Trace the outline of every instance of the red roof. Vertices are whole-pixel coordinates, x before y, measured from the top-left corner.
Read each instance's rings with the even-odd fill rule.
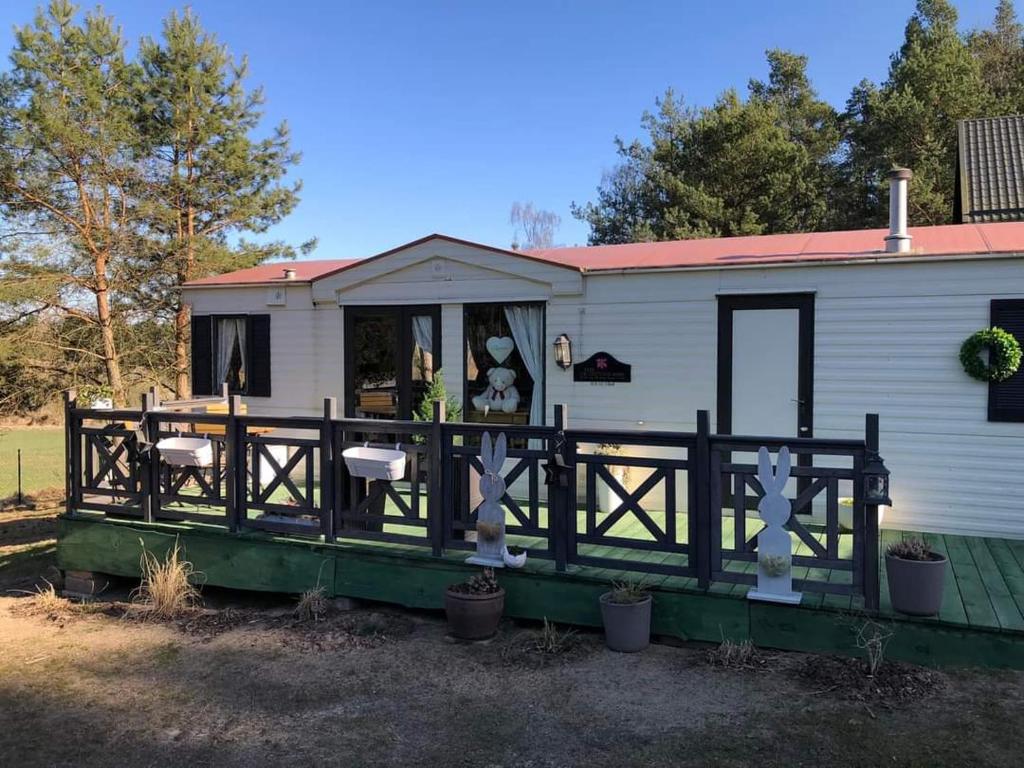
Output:
[[[893,255],[884,251],[884,239],[889,230],[881,229],[718,238],[596,246],[565,247],[517,252],[439,235],[432,235],[372,257],[379,258],[435,238],[543,261],[584,271],[672,268],[711,268],[799,263],[811,263],[941,256],[1024,253],[1024,222],[961,224],[910,228],[912,251]],[[339,260],[278,262],[189,282],[187,286],[225,286],[284,282],[283,268],[296,269],[296,281],[309,282],[351,267],[364,260]]]
[[[910,228],[912,251],[893,255],[884,251],[884,239],[889,230],[880,229],[753,236],[546,249],[530,251],[533,256],[590,271],[682,267],[721,267],[748,265],[907,258],[918,256],[942,256],[1010,253],[1024,253],[1024,222],[946,225]]]
[[[265,284],[272,284],[280,282],[309,282],[318,278],[329,272],[335,271],[358,261],[357,259],[340,259],[336,260],[317,260],[278,262],[271,262],[244,269],[190,281],[185,285],[190,286],[215,286]],[[284,269],[295,269],[295,278],[290,281],[284,277]]]

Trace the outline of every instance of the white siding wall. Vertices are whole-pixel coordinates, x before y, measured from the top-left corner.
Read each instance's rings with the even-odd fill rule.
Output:
[[[968,378],[961,370],[956,356],[963,338],[988,324],[990,298],[1024,297],[1024,260],[994,259],[939,263],[891,263],[759,269],[589,275],[584,279],[582,297],[551,290],[547,307],[547,406],[549,423],[554,403],[568,403],[570,423],[576,426],[692,430],[697,409],[709,409],[715,426],[718,293],[815,292],[815,435],[823,437],[862,436],[864,413],[872,411],[881,415],[881,450],[893,475],[893,505],[885,524],[934,531],[1024,536],[1024,425],[987,422],[987,386]],[[272,313],[273,398],[254,407],[254,412],[318,412],[323,394],[342,395],[342,312],[324,303],[313,308],[308,287],[289,288],[288,307],[266,307],[264,288],[192,291],[195,312],[266,311]],[[435,272],[406,264],[401,280],[388,281],[395,294],[366,282],[344,288],[359,302],[399,303],[442,301],[443,355],[450,389],[459,394],[462,374],[462,302],[517,299],[508,279],[494,280],[495,296],[467,290],[488,284],[478,279],[437,288]],[[633,383],[609,386],[573,383],[571,372],[557,368],[549,349],[563,331],[571,337],[576,362],[602,349],[633,365]],[[549,269],[512,257],[535,293]]]

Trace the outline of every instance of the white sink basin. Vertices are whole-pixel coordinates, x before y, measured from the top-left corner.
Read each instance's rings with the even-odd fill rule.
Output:
[[[392,481],[401,480],[405,475],[406,456],[405,452],[395,449],[377,448],[365,446],[359,446],[346,449],[341,454],[351,475],[370,479]]]

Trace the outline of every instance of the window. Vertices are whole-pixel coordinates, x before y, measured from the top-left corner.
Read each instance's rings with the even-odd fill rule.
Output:
[[[464,306],[464,330],[466,342],[465,367],[465,417],[466,421],[539,425],[544,423],[544,368],[545,364],[544,325],[544,307],[537,304],[474,304]]]
[[[192,319],[192,394],[218,394],[226,382],[229,393],[263,397],[270,397],[270,315],[195,315]]]
[[[1020,370],[1004,382],[990,383],[989,388],[988,415],[989,421],[1010,422],[1024,422],[1024,370]],[[995,300],[991,302],[990,315],[991,325],[1000,327],[1013,335],[1020,343],[1024,344],[1024,298],[1013,300]]]

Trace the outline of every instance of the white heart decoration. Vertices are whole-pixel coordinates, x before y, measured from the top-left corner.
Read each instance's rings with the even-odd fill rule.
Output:
[[[495,336],[487,339],[485,345],[487,350],[499,366],[511,355],[516,346],[512,337],[499,337]]]

